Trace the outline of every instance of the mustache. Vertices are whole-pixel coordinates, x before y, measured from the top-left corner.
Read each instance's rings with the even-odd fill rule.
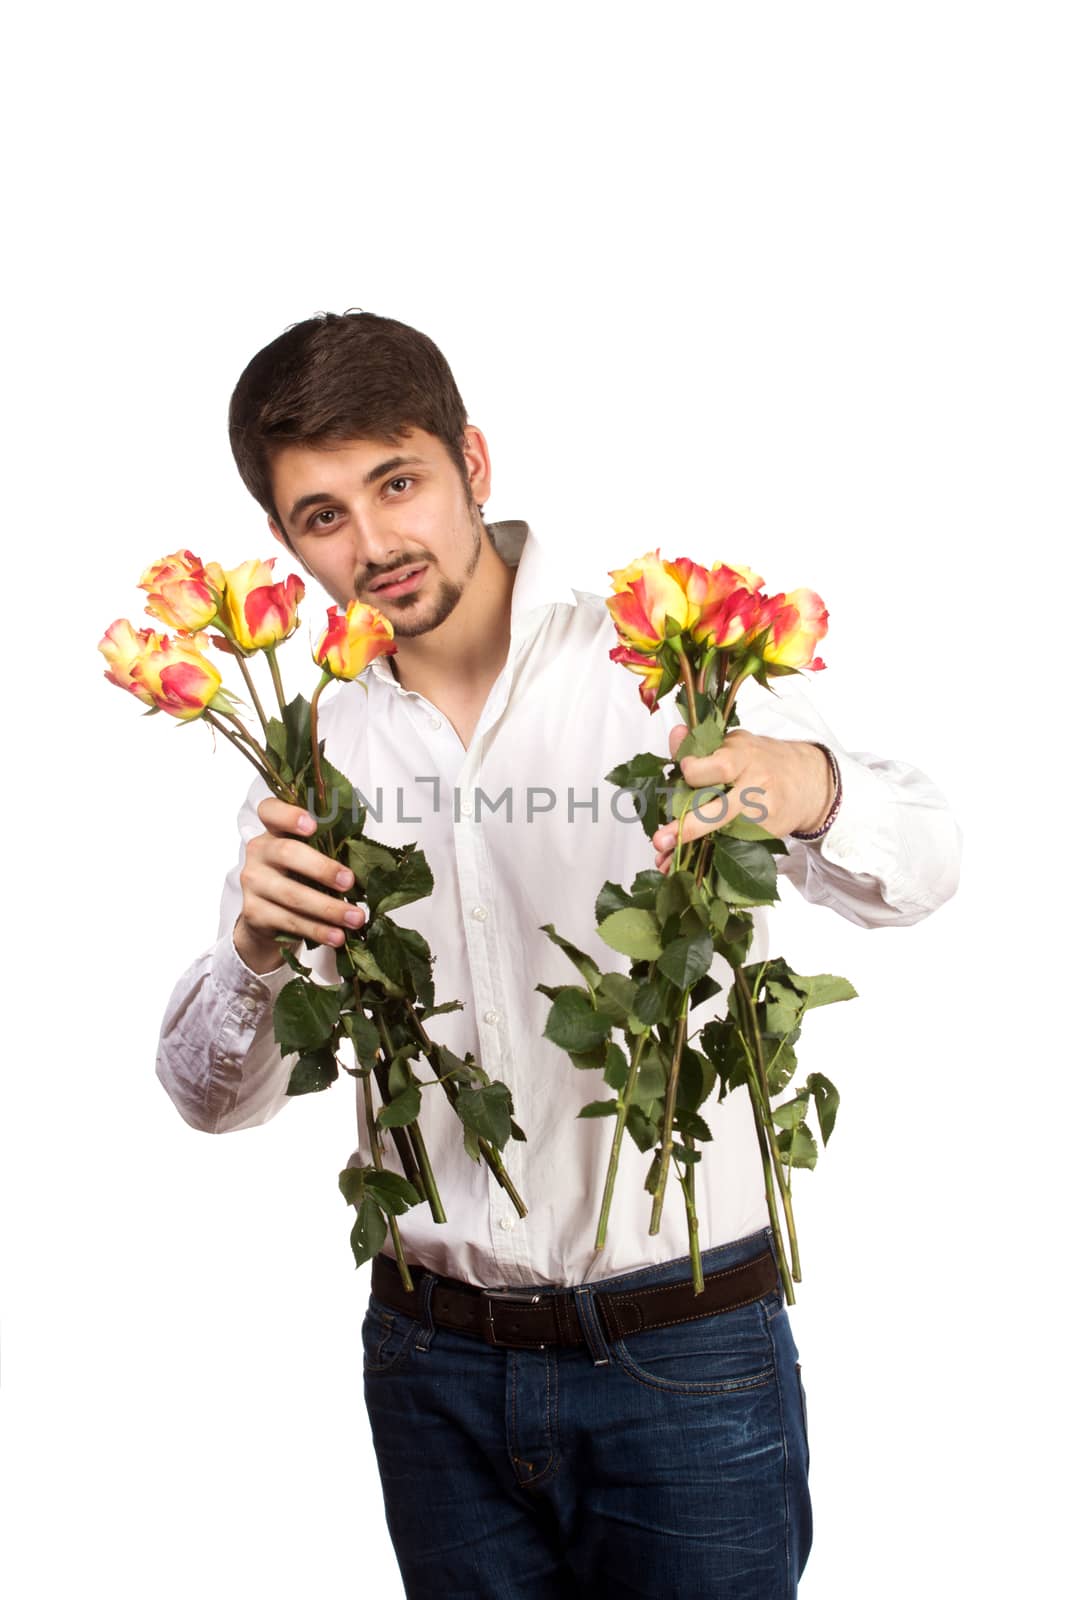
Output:
[[[406,568],[412,568],[431,565],[430,559],[426,557],[408,557],[386,568],[380,568],[367,572],[360,587],[368,591],[371,586],[388,579],[390,574],[402,571]]]

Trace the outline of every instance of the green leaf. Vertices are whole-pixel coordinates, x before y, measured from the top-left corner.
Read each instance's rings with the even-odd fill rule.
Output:
[[[779,898],[777,890],[777,875],[774,858],[765,845],[757,841],[720,836],[715,841],[714,862],[717,884],[721,897],[729,903],[746,905],[771,903]]]
[[[661,953],[658,924],[652,912],[632,907],[610,914],[599,926],[599,935],[611,948],[636,960],[655,960]]]
[[[461,1059],[443,1044],[434,1043],[430,1051],[430,1060],[439,1079],[447,1077],[457,1085],[489,1084],[488,1075],[476,1065],[471,1055]]]
[[[622,1049],[616,1043],[609,1043],[606,1049],[606,1063],[604,1069],[604,1079],[607,1087],[620,1091],[625,1087],[629,1071],[629,1065]]]
[[[543,1032],[544,1036],[564,1050],[581,1054],[594,1048],[611,1032],[612,1024],[610,1018],[594,1009],[587,991],[571,986],[562,991],[552,1005]]]
[[[658,1131],[642,1109],[637,1104],[630,1104],[626,1120],[626,1129],[641,1151],[652,1149],[658,1141]]]
[[[386,1213],[395,1216],[400,1215],[410,1208],[420,1203],[421,1197],[413,1185],[402,1176],[389,1170],[364,1169],[364,1186]]]
[[[338,1078],[338,1067],[332,1048],[324,1047],[300,1055],[290,1074],[286,1092],[291,1096],[326,1090]]]
[[[340,986],[326,986],[301,978],[294,978],[283,987],[275,1001],[273,1015],[275,1037],[282,1054],[313,1049],[326,1043],[331,1037],[338,1021],[341,999]]]
[[[797,1019],[804,1003],[803,998],[791,987],[769,979],[766,984],[767,1000],[764,1008],[763,1031],[772,1036],[785,1037],[792,1033],[797,1024]]]
[[[787,850],[783,840],[770,832],[741,812],[718,830],[718,838],[724,836],[738,839],[760,841],[770,846],[776,845],[780,847],[776,854]]]
[[[660,924],[665,924],[671,915],[680,914],[691,906],[696,892],[696,882],[693,873],[683,869],[666,877],[658,891],[655,904],[655,913]]]
[[[643,753],[618,766],[606,775],[606,781],[630,791],[636,813],[647,836],[651,838],[660,824],[661,814],[660,797],[657,791],[663,784],[663,770],[671,758]]]
[[[702,933],[696,937],[680,938],[671,942],[656,961],[657,969],[662,973],[680,990],[687,990],[708,971],[714,952],[714,939],[712,933]]]
[[[284,755],[292,771],[297,774],[310,760],[311,754],[310,725],[310,705],[303,695],[298,695],[284,707],[283,717],[285,734]],[[274,720],[269,727],[274,728]]]
[[[457,1093],[455,1109],[464,1125],[500,1149],[505,1145],[511,1133],[511,1117],[513,1109],[510,1091],[505,1084],[495,1082],[485,1087],[463,1088]]]
[[[793,973],[792,980],[805,996],[808,1010],[831,1003],[857,997],[857,992],[847,979],[827,974],[820,974],[809,977],[802,977]]]
[[[618,972],[603,973],[597,993],[597,1005],[601,1013],[609,1017],[614,1025],[621,1027],[625,1025],[634,1005],[637,987],[633,980]]]
[[[813,1169],[816,1165],[818,1150],[810,1131],[802,1121],[792,1130],[781,1129],[776,1136],[779,1151],[786,1165],[799,1168]]]
[[[359,1165],[347,1167],[340,1172],[338,1181],[343,1196],[347,1204],[359,1206],[364,1198],[364,1177],[366,1169]]]
[[[695,1111],[708,1096],[714,1086],[716,1077],[715,1068],[706,1056],[687,1045],[683,1049],[680,1065],[677,1095],[677,1103],[681,1108]]]
[[[630,902],[644,910],[654,911],[657,903],[658,897],[664,883],[664,876],[655,868],[646,868],[637,873],[630,888]]]
[[[376,1202],[369,1197],[364,1199],[358,1210],[350,1239],[357,1267],[373,1257],[380,1249],[388,1232],[385,1217]]]
[[[693,985],[690,991],[690,1010],[694,1010],[706,1001],[722,991],[722,985],[717,981],[706,974]]]
[[[544,932],[568,957],[581,973],[591,990],[595,992],[598,988],[602,977],[600,970],[592,958],[579,949],[556,931],[553,924],[541,925],[540,931]]]
[[[402,985],[396,982],[385,973],[363,939],[358,939],[351,942],[348,947],[354,963],[362,978],[366,981],[380,985],[387,995],[394,998],[402,996],[404,992]]]
[[[618,1103],[615,1099],[610,1101],[596,1101],[589,1103],[582,1107],[578,1114],[579,1118],[602,1118],[616,1115],[618,1108]]]
[[[695,1112],[681,1107],[676,1107],[675,1114],[675,1126],[683,1135],[709,1142],[712,1138],[712,1133],[705,1120]]]
[[[387,869],[380,867],[372,869],[366,881],[365,895],[373,917],[378,917],[401,906],[429,896],[433,888],[433,876],[422,851],[414,851],[399,863]]]
[[[669,978],[657,970],[653,976],[638,986],[634,998],[633,1013],[643,1025],[650,1026],[659,1021],[675,1017],[677,1007],[677,994]]]
[[[631,1104],[639,1107],[647,1112],[655,1102],[663,1096],[666,1085],[666,1067],[661,1059],[647,1050],[641,1062],[632,1094]]]
[[[808,1094],[802,1091],[792,1100],[772,1109],[771,1114],[772,1120],[777,1127],[784,1129],[794,1129],[802,1122],[807,1113],[810,1098]]]
[[[807,1088],[815,1102],[820,1132],[824,1145],[827,1143],[835,1125],[840,1099],[839,1092],[829,1079],[819,1072],[808,1075]]]
[[[630,905],[630,900],[619,884],[611,882],[606,882],[598,894],[595,904],[595,912],[597,923],[601,922],[612,912],[623,909]]]
[[[349,1011],[342,1014],[341,1021],[347,1034],[353,1041],[358,1061],[365,1070],[374,1067],[380,1043],[378,1028],[360,1011]]]
[[[418,1085],[410,1082],[400,1094],[394,1097],[380,1109],[376,1121],[381,1128],[406,1127],[418,1117],[421,1107],[421,1093]]]
[[[377,870],[387,871],[396,868],[400,854],[400,849],[393,849],[364,838],[351,837],[347,840],[344,849],[348,864],[359,883],[365,885],[372,871]]]
[[[706,757],[715,753],[724,741],[725,731],[721,710],[715,706],[711,714],[685,735],[675,752],[674,760],[680,765],[681,761],[689,756]]]
[[[685,1165],[694,1165],[701,1160],[701,1152],[697,1150],[692,1150],[687,1147],[676,1143],[672,1143],[672,1154],[674,1159]]]

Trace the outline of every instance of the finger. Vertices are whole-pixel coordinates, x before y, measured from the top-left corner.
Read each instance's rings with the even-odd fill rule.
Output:
[[[272,796],[263,800],[257,809],[260,820],[268,831],[276,835],[295,835],[309,837],[315,833],[316,823],[308,811],[303,808],[283,801],[276,797]]]
[[[355,878],[351,869],[310,845],[290,836],[267,833],[249,842],[246,851],[247,861],[254,866],[261,864],[274,871],[287,873],[324,888],[347,891],[354,885]]]
[[[321,943],[341,944],[348,932],[360,929],[367,920],[367,907],[353,904],[338,896],[324,894],[286,874],[264,869],[260,871],[253,870],[244,882],[244,917],[250,928],[264,936],[279,932],[294,933]]]

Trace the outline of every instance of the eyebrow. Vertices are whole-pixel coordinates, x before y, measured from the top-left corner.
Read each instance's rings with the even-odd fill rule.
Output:
[[[364,486],[370,486],[382,478],[394,473],[399,467],[428,464],[424,459],[414,456],[394,456],[371,468],[364,476],[363,481]],[[313,506],[325,504],[338,498],[323,492],[313,492],[299,498],[293,505],[289,514],[290,521],[294,522],[305,511]]]

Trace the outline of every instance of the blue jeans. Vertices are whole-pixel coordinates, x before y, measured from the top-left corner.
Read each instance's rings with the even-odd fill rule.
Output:
[[[409,1600],[556,1600],[560,1597],[683,1597],[687,1600],[792,1600],[810,1549],[812,1534],[805,1404],[797,1352],[780,1288],[753,1303],[720,1314],[627,1336],[596,1351],[607,1362],[593,1364],[598,1331],[592,1323],[591,1348],[503,1349],[429,1323],[423,1292],[413,1315],[392,1311],[371,1296],[363,1324],[365,1392],[390,1531]],[[706,1274],[747,1260],[772,1244],[769,1228],[702,1255]],[[690,1263],[684,1258],[593,1284],[612,1289],[688,1277]]]

